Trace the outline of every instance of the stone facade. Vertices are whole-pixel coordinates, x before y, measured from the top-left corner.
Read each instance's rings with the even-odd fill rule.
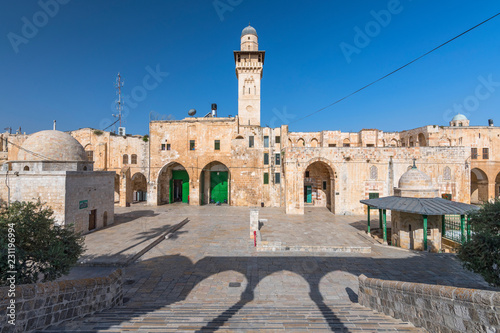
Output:
[[[500,314],[498,310],[500,306],[500,292],[470,289],[397,281],[390,281],[368,278],[362,274],[358,279],[359,283],[359,290],[358,295],[360,304],[393,317],[413,324],[418,327],[422,327],[431,332],[450,332],[454,333],[463,332],[500,332]]]
[[[79,280],[72,280],[15,286],[16,297],[15,301],[15,326],[5,322],[12,318],[8,316],[11,312],[9,307],[12,299],[9,295],[9,287],[0,287],[0,311],[3,315],[2,332],[31,332],[43,329],[49,326],[58,324],[65,321],[83,317],[91,314],[123,304],[123,292],[122,288],[123,282],[122,272],[120,268],[106,277],[91,278]]]
[[[220,202],[238,206],[259,206],[284,207],[287,213],[302,214],[308,205],[328,207],[334,214],[364,214],[367,208],[358,202],[372,195],[386,196],[393,195],[397,180],[412,165],[412,159],[416,158],[420,169],[430,177],[436,196],[446,195],[456,202],[479,203],[500,196],[500,128],[493,126],[469,126],[469,121],[462,115],[455,116],[448,126],[431,125],[398,132],[386,132],[376,129],[363,129],[356,133],[342,132],[338,130],[315,132],[290,132],[287,125],[276,128],[260,127],[261,84],[263,77],[264,51],[259,51],[257,32],[251,27],[246,27],[241,35],[240,50],[234,52],[235,68],[238,81],[238,109],[235,117],[213,117],[211,113],[204,117],[192,117],[177,121],[152,121],[149,125],[149,141],[144,141],[142,136],[120,136],[88,128],[69,132],[84,147],[96,170],[115,172],[115,202],[125,206],[135,201],[147,200],[149,205],[159,205],[180,201],[194,205]],[[0,163],[17,159],[17,148],[28,136],[3,134],[4,143],[0,147]]]
[[[53,210],[56,224],[63,225],[73,224],[76,231],[84,233],[114,223],[113,189],[114,173],[103,171],[94,171],[92,162],[88,161],[83,147],[69,134],[57,131],[43,131],[34,134],[24,141],[15,160],[3,165],[0,171],[0,177],[5,180],[0,185],[0,199],[8,203],[16,201],[39,201],[45,204]]]

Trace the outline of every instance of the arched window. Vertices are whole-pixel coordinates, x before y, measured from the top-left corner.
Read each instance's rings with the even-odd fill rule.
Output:
[[[29,166],[24,166],[24,170],[23,168],[24,171],[29,171],[30,170]]]
[[[123,163],[124,165],[128,164],[128,156],[129,155],[125,154],[123,156]]]
[[[444,180],[451,180],[451,170],[448,166],[446,168],[445,166],[444,172],[444,176],[443,174]]]
[[[315,138],[314,137],[311,141],[311,147],[318,147],[318,140]]]
[[[343,140],[343,147],[350,147],[350,140],[346,138],[346,139]]]
[[[370,179],[373,180],[377,180],[378,178],[378,170],[376,166],[371,166],[370,171]]]
[[[136,154],[132,154],[131,157],[131,164],[137,164],[137,156]]]
[[[300,138],[299,140],[298,138],[297,145],[299,147],[303,147],[305,146],[305,142],[304,139]]]

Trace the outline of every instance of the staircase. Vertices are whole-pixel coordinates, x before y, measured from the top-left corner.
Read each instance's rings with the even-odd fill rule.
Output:
[[[58,326],[48,328],[45,332],[156,332],[219,332],[276,331],[287,332],[294,331],[301,332],[311,330],[319,332],[425,332],[425,330],[415,328],[411,324],[400,321],[376,312],[355,303],[338,302],[318,307],[313,304],[305,306],[301,303],[276,306],[274,302],[258,302],[254,301],[247,303],[243,301],[235,304],[214,304],[205,302],[193,303],[181,302],[157,308],[154,304],[132,307],[127,305],[109,310],[75,321],[64,323]]]

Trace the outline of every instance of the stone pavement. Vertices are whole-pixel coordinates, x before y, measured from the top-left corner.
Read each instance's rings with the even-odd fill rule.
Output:
[[[134,217],[128,221],[94,233],[87,240],[87,246],[93,249],[92,260],[100,261],[98,250],[109,262],[122,260],[123,253],[113,256],[113,247],[117,253],[139,241],[133,231],[146,232],[178,223],[187,217],[191,221],[170,238],[157,245],[125,270],[125,303],[123,307],[109,310],[77,321],[66,323],[48,330],[56,332],[87,331],[117,332],[134,331],[147,332],[182,331],[306,331],[310,330],[348,332],[366,331],[373,332],[420,331],[410,325],[363,307],[357,303],[358,277],[361,273],[377,278],[487,289],[487,285],[480,276],[464,270],[454,255],[413,252],[375,244],[371,239],[357,236],[359,231],[353,226],[364,217],[330,215],[325,219],[324,211],[314,210],[302,217],[287,217],[281,209],[263,208],[260,216],[268,219],[268,227],[274,223],[292,231],[289,241],[308,243],[316,239],[320,241],[339,242],[355,239],[372,248],[371,253],[318,253],[256,252],[249,237],[249,209],[241,207],[214,206],[192,207],[180,205],[158,207],[134,206],[130,208],[117,208],[117,213]],[[309,221],[310,227],[302,239],[294,223],[297,218]],[[81,267],[71,274],[76,278],[103,268]],[[342,230],[339,237],[328,237],[336,230]],[[149,211],[144,219],[137,211]],[[276,236],[281,233],[278,229],[273,231]]]

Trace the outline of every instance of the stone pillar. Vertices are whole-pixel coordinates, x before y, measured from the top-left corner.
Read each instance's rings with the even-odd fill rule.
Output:
[[[254,231],[258,231],[259,225],[259,210],[255,208],[251,209],[250,210],[250,238],[253,239],[254,237]]]
[[[133,196],[130,167],[123,167],[120,173],[120,199],[119,206],[122,207],[126,207],[132,203],[133,199]]]

